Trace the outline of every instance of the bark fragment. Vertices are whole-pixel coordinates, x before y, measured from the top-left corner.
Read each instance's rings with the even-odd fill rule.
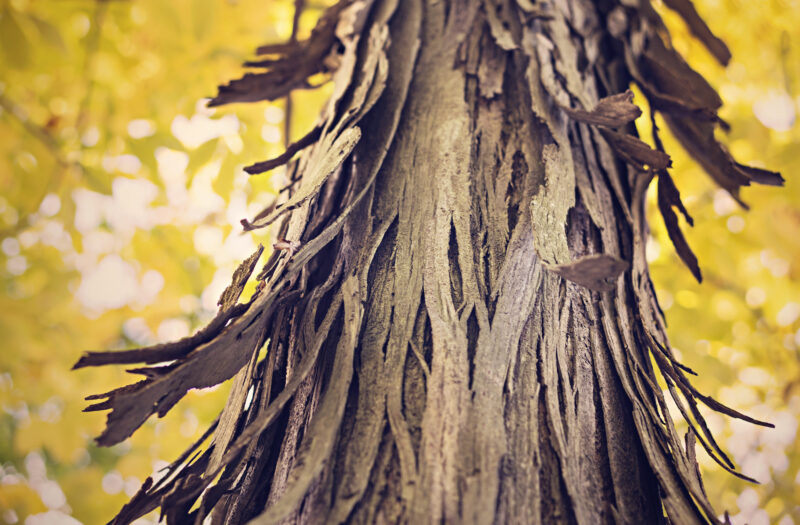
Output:
[[[562,108],[571,118],[595,125],[617,128],[625,125],[639,117],[642,111],[633,102],[633,92],[629,90],[600,99],[592,110],[574,109],[568,107]]]
[[[629,265],[616,257],[604,254],[586,256],[566,264],[549,266],[550,270],[573,282],[595,291],[612,291],[616,286],[616,280]]]

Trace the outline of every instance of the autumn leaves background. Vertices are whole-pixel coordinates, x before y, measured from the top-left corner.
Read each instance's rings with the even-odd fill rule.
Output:
[[[138,346],[190,334],[209,320],[234,268],[259,243],[272,244],[267,234],[242,234],[239,219],[254,216],[286,182],[281,171],[250,177],[241,168],[283,152],[284,103],[206,109],[203,97],[213,94],[216,84],[239,75],[240,65],[259,44],[285,40],[292,30],[292,1],[40,2],[19,0],[0,3],[0,334],[0,521],[11,523],[53,517],[97,524],[108,519],[148,475],[170,461],[203,431],[223,407],[228,386],[193,393],[164,419],[148,421],[132,439],[106,450],[91,443],[103,426],[104,416],[81,414],[84,395],[124,384],[122,370],[104,369],[68,372],[82,350]],[[732,49],[732,63],[722,69],[673,12],[663,9],[676,48],[717,88],[725,102],[721,116],[731,124],[731,133],[718,135],[739,161],[783,172],[786,188],[746,188],[740,197],[753,209],[748,213],[708,179],[667,133],[661,134],[673,159],[673,175],[696,227],[683,230],[699,261],[705,281],[699,285],[675,255],[652,195],[648,204],[652,231],[647,254],[673,341],[682,361],[699,373],[693,384],[722,402],[777,425],[772,431],[710,413],[704,415],[742,472],[763,482],[755,487],[730,476],[698,454],[713,505],[731,512],[734,523],[800,523],[800,453],[796,446],[800,399],[800,239],[800,184],[796,180],[800,131],[794,115],[800,110],[800,5],[796,0],[755,2],[712,0],[695,2],[702,16]],[[325,89],[294,95],[292,141],[309,128],[327,94]],[[299,26],[307,36],[323,5],[310,1]],[[650,127],[646,109],[636,124],[646,138]]]

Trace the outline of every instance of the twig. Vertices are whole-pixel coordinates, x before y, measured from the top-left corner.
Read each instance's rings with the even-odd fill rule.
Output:
[[[77,161],[68,160],[61,150],[61,146],[52,133],[42,126],[36,124],[29,119],[26,112],[18,105],[0,92],[0,106],[21,125],[24,129],[41,143],[48,150],[59,165],[64,168],[76,168],[89,178],[92,178],[91,174],[87,168],[81,163]]]
[[[47,129],[32,122],[28,117],[25,111],[18,105],[0,92],[0,106],[12,117],[30,134],[43,144],[54,157],[59,164],[66,167],[70,164],[63,156],[57,141]]]

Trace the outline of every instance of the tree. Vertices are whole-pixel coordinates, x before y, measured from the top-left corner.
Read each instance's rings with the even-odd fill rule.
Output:
[[[327,11],[308,40],[259,48],[265,58],[246,65],[263,69],[223,86],[211,105],[276,99],[312,85],[320,72],[333,75],[333,95],[315,127],[279,158],[247,168],[255,174],[288,162],[292,182],[280,204],[242,223],[247,231],[281,221],[276,248],[257,276],[258,290],[247,302],[238,301],[259,260],[262,248],[242,264],[219,301],[220,311],[210,324],[187,339],[143,349],[84,355],[76,366],[143,363],[143,381],[100,395],[88,410],[112,409],[99,443],[108,446],[129,437],[152,413],[165,414],[189,389],[211,386],[235,376],[232,394],[216,423],[156,482],[150,478],[113,521],[124,524],[159,507],[170,522],[201,521],[211,514],[213,523],[336,522],[541,522],[702,523],[719,521],[704,492],[694,456],[696,441],[727,470],[739,476],[705,424],[698,404],[765,426],[695,390],[670,347],[645,260],[644,192],[656,177],[659,208],[678,253],[699,280],[700,269],[679,228],[678,211],[692,224],[668,171],[670,160],[659,139],[655,116],[658,112],[679,141],[719,185],[737,199],[741,185],[783,183],[779,174],[738,164],[714,136],[721,99],[670,45],[665,27],[648,2],[536,2],[501,0],[343,0]],[[722,64],[730,55],[686,0],[667,1]],[[633,122],[640,114],[627,87],[633,83],[642,91],[651,111],[652,147],[639,138]],[[662,384],[691,426],[683,440],[674,429]]]

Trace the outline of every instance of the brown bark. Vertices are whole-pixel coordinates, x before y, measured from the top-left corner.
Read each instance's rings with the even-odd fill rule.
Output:
[[[252,230],[282,219],[279,247],[257,278],[263,283],[250,303],[236,304],[258,256],[244,263],[222,300],[217,323],[183,342],[119,354],[87,354],[78,365],[176,360],[167,367],[142,368],[145,381],[108,394],[93,409],[112,408],[102,445],[125,439],[152,413],[164,414],[189,389],[236,377],[229,402],[207,437],[174,463],[166,480],[146,484],[114,521],[124,524],[159,506],[171,522],[263,523],[662,523],[704,523],[718,520],[703,491],[694,456],[695,438],[727,469],[734,469],[705,427],[695,402],[750,420],[695,391],[671,353],[644,257],[644,193],[653,176],[659,176],[660,208],[684,260],[693,263],[672,206],[684,209],[666,170],[670,162],[655,136],[655,150],[637,138],[632,121],[639,113],[626,90],[635,80],[677,133],[702,145],[700,163],[715,163],[712,175],[734,194],[748,181],[778,183],[778,175],[737,165],[712,136],[718,105],[715,93],[662,41],[660,20],[647,3],[578,0],[535,3],[524,0],[350,0],[329,11],[310,41],[269,49],[281,56],[261,62],[267,70],[228,85],[213,103],[281,97],[299,82],[295,71],[320,71],[336,63],[334,96],[308,142],[315,141],[289,169],[300,181],[280,205],[243,224]],[[692,427],[685,442],[675,433],[657,377],[661,376]],[[674,2],[698,34],[707,35],[720,56],[724,49],[687,2]],[[307,49],[315,50],[297,70],[286,67]]]

